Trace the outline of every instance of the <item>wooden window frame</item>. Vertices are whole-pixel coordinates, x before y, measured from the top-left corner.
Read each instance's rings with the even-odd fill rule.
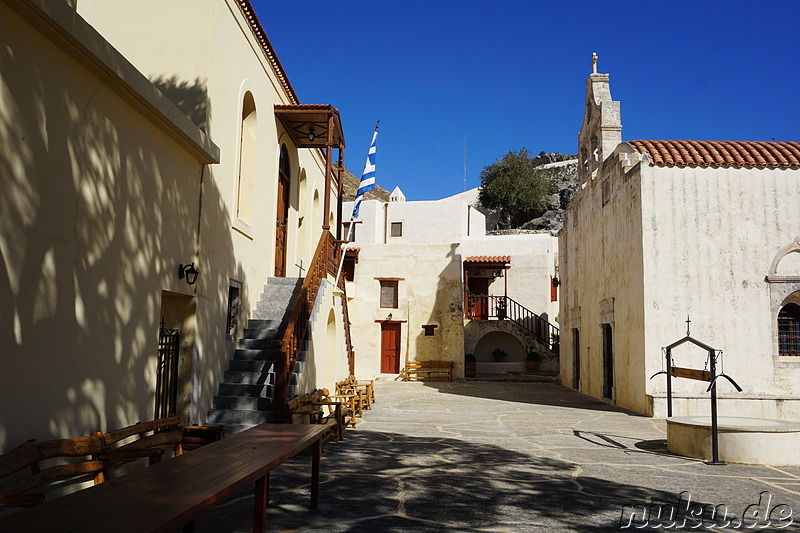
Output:
[[[379,299],[379,307],[383,309],[399,309],[399,280],[395,279],[384,279],[379,281],[380,286]],[[395,305],[385,305],[384,293],[385,289],[392,289],[393,293],[391,302],[388,303]]]

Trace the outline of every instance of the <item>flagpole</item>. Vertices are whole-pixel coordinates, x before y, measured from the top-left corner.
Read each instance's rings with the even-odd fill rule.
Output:
[[[350,219],[347,238],[345,242],[342,246],[341,257],[334,284],[334,291],[338,286],[339,280],[343,266],[348,245],[350,244],[355,228],[355,220],[360,207],[360,199],[358,193],[362,186],[360,182],[356,195],[353,212]],[[374,149],[380,121],[379,119],[376,123],[374,132],[361,180],[363,181],[370,171],[374,173]],[[365,189],[364,193],[374,188],[374,184]],[[370,161],[370,156],[373,156],[373,162]]]

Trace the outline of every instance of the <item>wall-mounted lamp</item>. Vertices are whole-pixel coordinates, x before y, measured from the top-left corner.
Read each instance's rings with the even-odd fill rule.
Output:
[[[497,278],[503,277],[503,271],[502,269],[500,270],[496,270],[492,272],[492,277]]]
[[[387,316],[387,321],[391,321],[392,319],[392,313],[389,313]]]
[[[555,269],[555,273],[552,279],[552,287],[557,288],[560,284],[561,283],[558,277],[558,268],[556,265]]]
[[[313,142],[315,139],[316,135],[313,127],[309,127],[308,134],[308,140],[309,142]]]
[[[195,267],[193,262],[186,265],[180,264],[178,270],[178,279],[186,279],[186,283],[191,286],[196,283],[199,272]]]

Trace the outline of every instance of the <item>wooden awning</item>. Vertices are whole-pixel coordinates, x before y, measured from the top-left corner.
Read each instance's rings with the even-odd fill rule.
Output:
[[[323,149],[327,148],[329,129],[331,136],[332,148],[344,148],[345,142],[338,110],[330,105],[290,104],[275,104],[274,109],[275,113],[297,148],[318,148]]]

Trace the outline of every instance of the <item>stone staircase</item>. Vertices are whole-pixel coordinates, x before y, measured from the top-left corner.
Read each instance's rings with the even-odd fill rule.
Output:
[[[275,375],[274,367],[278,352],[276,341],[282,338],[295,301],[302,285],[303,278],[273,278],[268,280],[242,338],[229,364],[207,417],[208,423],[223,426],[229,435],[262,423],[277,422],[273,406]],[[293,387],[302,368],[302,361],[298,361],[292,381],[289,385],[289,397],[294,394]]]

